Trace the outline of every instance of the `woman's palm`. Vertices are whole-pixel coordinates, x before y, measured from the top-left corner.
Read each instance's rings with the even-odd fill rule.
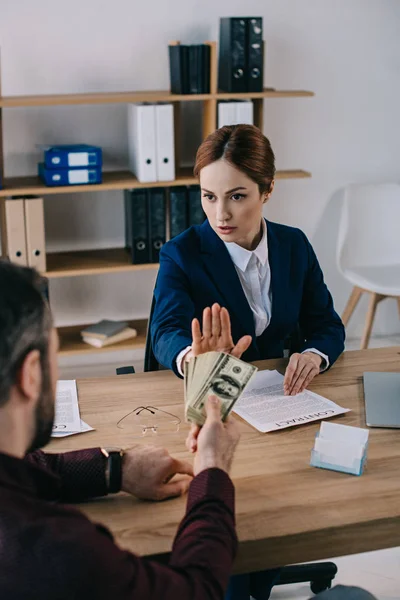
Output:
[[[194,356],[213,351],[229,353],[238,358],[246,351],[252,341],[250,336],[245,336],[241,338],[235,346],[231,334],[231,327],[229,314],[226,308],[221,308],[218,304],[214,304],[211,309],[208,306],[203,312],[203,323],[202,332],[198,319],[193,319],[192,326],[192,352]]]

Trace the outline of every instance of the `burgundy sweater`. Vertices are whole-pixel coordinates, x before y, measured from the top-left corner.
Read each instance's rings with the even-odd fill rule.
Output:
[[[16,600],[29,599],[56,600],[207,600],[222,599],[228,582],[237,545],[234,520],[234,487],[226,473],[218,469],[205,470],[193,479],[189,490],[186,514],[178,528],[168,566],[138,557],[121,549],[114,543],[111,533],[104,527],[93,523],[77,510],[59,503],[75,501],[106,494],[104,458],[98,448],[56,455],[48,455],[38,451],[22,460],[0,453],[0,598]]]

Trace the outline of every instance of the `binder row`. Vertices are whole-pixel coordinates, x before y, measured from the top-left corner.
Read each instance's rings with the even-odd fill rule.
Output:
[[[128,132],[129,166],[140,182],[171,181],[175,180],[175,155],[174,132],[174,116],[172,104],[130,104],[128,108]]]
[[[247,124],[254,125],[254,118],[253,101],[230,101],[222,102],[222,101],[218,103],[218,128],[225,126],[240,124]]]
[[[102,148],[85,144],[73,144],[71,145],[61,145],[44,147],[43,158],[43,162],[38,163],[38,175],[46,185],[51,187],[75,185],[98,184],[102,182]]]
[[[45,232],[43,199],[38,197],[30,196],[28,197],[17,197],[9,199],[2,199],[1,204],[1,208],[2,230],[4,235],[2,237],[2,254],[6,256],[12,261],[20,265],[33,267],[42,273],[46,271]]]
[[[201,195],[199,186],[180,186],[169,188],[154,188],[125,190],[124,195],[125,225],[125,248],[131,255],[132,264],[158,263],[160,251],[166,241],[180,234],[191,225],[201,224],[206,219],[201,204]]]
[[[210,90],[210,46],[205,44],[195,45],[184,45],[178,44],[169,46],[171,92],[177,94],[208,94]]]
[[[263,87],[264,55],[263,32],[263,17],[221,17],[220,23],[218,82],[219,89],[229,93],[252,92],[262,91]]]

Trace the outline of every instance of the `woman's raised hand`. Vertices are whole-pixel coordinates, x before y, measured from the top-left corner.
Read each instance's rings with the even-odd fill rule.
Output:
[[[243,336],[235,345],[232,339],[230,317],[227,309],[216,303],[210,308],[208,307],[203,310],[203,318],[202,329],[200,326],[199,320],[195,318],[192,322],[192,345],[191,356],[196,356],[211,351],[215,351],[228,353],[238,358],[247,350],[253,340],[250,335]]]

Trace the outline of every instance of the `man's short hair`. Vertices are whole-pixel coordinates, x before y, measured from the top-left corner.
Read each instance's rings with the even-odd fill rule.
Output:
[[[49,333],[52,326],[52,322],[49,308],[43,294],[46,280],[34,269],[18,266],[5,260],[0,259],[0,408],[8,401],[11,388],[15,383],[18,372],[25,358],[29,352],[36,349],[40,351],[42,365],[47,358],[48,354]]]

